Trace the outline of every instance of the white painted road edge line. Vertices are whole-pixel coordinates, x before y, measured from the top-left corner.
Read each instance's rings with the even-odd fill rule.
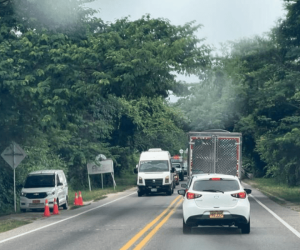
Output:
[[[249,196],[251,197],[259,204],[264,208],[270,213],[279,221],[287,228],[299,238],[300,238],[300,233],[286,222],[282,219],[275,213],[270,209],[262,203],[256,198],[252,195]]]
[[[47,225],[30,231],[14,236],[1,241],[0,240],[0,244],[13,239],[26,235],[39,230],[49,227],[62,222],[79,216],[83,214],[87,213],[91,211],[102,207],[117,201],[128,197],[134,194],[136,194],[136,192],[130,194],[117,199],[99,206],[96,207],[85,211],[75,215],[61,220]]]

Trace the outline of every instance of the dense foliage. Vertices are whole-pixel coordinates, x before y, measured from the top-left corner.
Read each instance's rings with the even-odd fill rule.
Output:
[[[283,20],[279,20],[278,24],[265,37],[255,37],[241,40],[237,42],[228,43],[223,49],[221,57],[215,57],[212,69],[205,73],[200,83],[190,86],[190,94],[180,100],[177,105],[184,110],[190,122],[192,129],[200,130],[212,128],[220,128],[243,133],[243,165],[246,170],[253,173],[257,176],[276,177],[280,181],[285,182],[292,186],[300,184],[300,143],[299,139],[300,125],[300,91],[299,70],[300,62],[299,57],[300,39],[299,35],[300,25],[300,0],[286,1],[287,17]]]
[[[91,0],[48,1],[44,0],[0,0],[0,152],[4,150],[13,140],[24,148],[28,155],[16,170],[18,187],[22,184],[27,173],[33,170],[55,168],[65,170],[71,185],[75,188],[87,186],[86,163],[101,153],[114,160],[116,174],[120,175],[127,170],[132,170],[136,163],[136,155],[150,147],[160,147],[173,153],[185,145],[183,113],[169,106],[166,100],[169,92],[180,89],[180,83],[176,81],[175,73],[199,73],[210,64],[209,50],[194,34],[199,27],[191,23],[181,26],[174,26],[166,19],[152,19],[149,15],[135,21],[124,18],[105,25],[102,20],[91,17],[95,11],[83,6]],[[4,210],[11,206],[13,199],[12,169],[0,158],[0,210]]]

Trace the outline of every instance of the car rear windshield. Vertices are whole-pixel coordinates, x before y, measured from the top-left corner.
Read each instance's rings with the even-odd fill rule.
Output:
[[[216,190],[225,192],[228,191],[235,191],[241,189],[237,180],[197,180],[199,181],[195,181],[193,185],[193,190],[197,191],[212,190]]]
[[[152,160],[154,161],[141,161],[140,163],[139,172],[162,172],[169,171],[169,168],[168,161],[156,160]]]
[[[55,176],[54,174],[52,175],[32,175],[28,176],[25,183],[24,188],[36,188],[51,187],[55,187]]]

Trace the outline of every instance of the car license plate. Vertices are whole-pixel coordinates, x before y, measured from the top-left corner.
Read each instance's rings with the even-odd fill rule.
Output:
[[[32,203],[35,204],[39,204],[40,202],[40,200],[33,200]]]
[[[157,188],[153,188],[152,187],[151,192],[157,192]]]
[[[211,211],[210,214],[210,218],[213,218],[211,219],[216,218],[224,218],[223,211]]]

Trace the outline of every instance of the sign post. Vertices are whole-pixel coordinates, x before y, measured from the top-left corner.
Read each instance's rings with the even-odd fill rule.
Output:
[[[14,209],[16,213],[16,194],[15,175],[15,170],[16,168],[26,156],[26,154],[24,151],[17,143],[13,142],[2,152],[1,157],[10,165],[13,170],[14,182]]]

